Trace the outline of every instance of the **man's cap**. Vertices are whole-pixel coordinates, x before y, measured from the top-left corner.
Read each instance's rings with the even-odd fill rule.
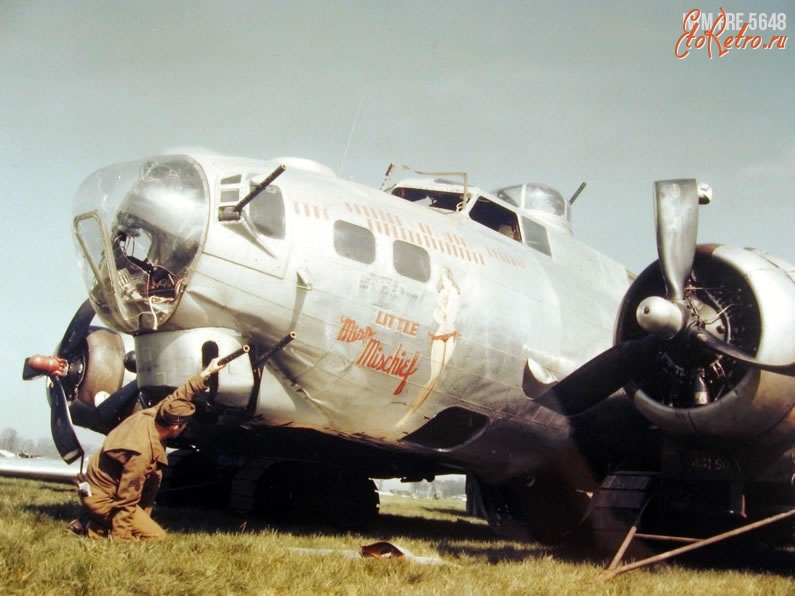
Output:
[[[167,426],[187,423],[194,413],[196,408],[192,402],[179,399],[173,399],[161,404],[157,412],[156,421],[163,426]]]

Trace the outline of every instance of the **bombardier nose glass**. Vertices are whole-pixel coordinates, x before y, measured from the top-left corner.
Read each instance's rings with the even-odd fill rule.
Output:
[[[85,181],[76,195],[74,228],[85,281],[95,310],[102,319],[129,333],[138,333],[156,329],[169,318],[176,308],[202,241],[209,207],[208,187],[203,173],[198,164],[186,156],[169,156],[145,161],[122,164],[100,170]]]

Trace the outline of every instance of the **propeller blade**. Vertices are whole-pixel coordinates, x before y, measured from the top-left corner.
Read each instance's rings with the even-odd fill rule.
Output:
[[[698,329],[691,333],[689,337],[696,341],[704,347],[716,353],[725,355],[734,359],[764,370],[789,376],[795,376],[795,363],[783,364],[773,364],[760,361],[732,345],[721,340],[704,330]]]
[[[633,378],[654,364],[654,357],[661,341],[652,334],[641,339],[624,341],[599,354],[569,375],[534,401],[565,416],[574,416],[594,406],[611,395]]]
[[[68,407],[66,396],[62,383],[58,377],[51,377],[51,384],[49,388],[51,415],[51,431],[54,443],[63,460],[67,463],[71,463],[84,455],[84,451],[75,433]]]
[[[40,355],[34,355],[25,359],[23,367],[23,372],[22,376],[23,380],[30,380],[46,374],[48,376],[55,375],[65,370],[68,364],[66,360],[52,356]]]
[[[654,189],[655,215],[655,223],[657,235],[657,249],[661,268],[667,290],[666,299],[680,301],[684,299],[684,287],[693,266],[697,238],[699,194],[697,181],[693,179],[656,181]]]
[[[89,326],[95,315],[95,310],[88,298],[78,309],[72,319],[63,337],[58,349],[58,356],[69,359],[68,358],[86,336]]]
[[[96,411],[101,420],[109,426],[109,430],[118,425],[125,416],[131,402],[138,397],[138,388],[137,381],[134,380],[119,389],[109,396],[96,407]]]

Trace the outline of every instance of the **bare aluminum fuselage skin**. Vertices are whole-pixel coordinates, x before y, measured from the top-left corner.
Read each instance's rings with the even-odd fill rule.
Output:
[[[298,338],[266,365],[258,385],[249,361],[240,358],[221,373],[215,404],[234,412],[246,411],[246,424],[305,428],[398,449],[416,450],[417,446],[400,441],[440,411],[457,405],[491,419],[514,418],[537,428],[541,441],[566,442],[569,432],[567,418],[535,406],[522,390],[522,372],[529,359],[548,383],[562,378],[586,360],[610,346],[616,313],[630,279],[624,268],[573,239],[566,226],[546,225],[549,255],[487,227],[469,217],[475,197],[457,212],[437,210],[338,178],[314,163],[287,160],[287,171],[268,188],[270,197],[256,197],[237,221],[219,221],[219,209],[237,201],[281,163],[218,157],[174,156],[99,170],[77,193],[75,228],[90,294],[105,325],[134,336],[139,386],[174,386],[202,366],[201,345],[213,340],[222,354],[248,343],[259,353],[293,330]],[[115,258],[118,276],[103,255],[114,250],[120,231],[127,242],[121,249],[168,270],[176,279],[174,291],[161,298],[135,289],[135,266],[122,267],[125,256]],[[346,254],[348,242],[356,247],[359,233],[371,244],[361,255]],[[281,206],[260,208],[257,201],[281,202]],[[283,218],[273,230],[265,220]]]
[[[612,345],[616,319],[633,276],[622,266],[572,238],[569,218],[526,208],[531,193],[541,205],[556,193],[538,185],[488,192],[429,180],[430,206],[415,201],[421,185],[392,194],[340,179],[320,164],[293,158],[265,161],[215,156],[175,155],[110,166],[87,178],[76,197],[74,229],[89,296],[103,324],[134,337],[138,385],[140,389],[174,387],[206,364],[207,358],[249,345],[252,357],[236,359],[221,374],[211,402],[218,415],[216,425],[229,433],[300,429],[393,452],[428,456],[496,483],[562,461],[575,469],[584,427],[592,434],[623,433],[630,429],[605,423],[574,427],[570,418],[538,404],[532,399]],[[791,378],[777,394],[774,427],[791,408]],[[235,213],[235,205],[282,164],[286,171]],[[297,338],[266,363],[257,358],[292,331]],[[784,287],[778,293],[791,302],[793,289]],[[459,204],[442,205],[461,191]],[[513,225],[497,225],[507,216]],[[786,437],[791,424],[779,428]]]

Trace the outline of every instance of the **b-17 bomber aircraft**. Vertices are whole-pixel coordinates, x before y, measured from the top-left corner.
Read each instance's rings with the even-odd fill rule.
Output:
[[[470,503],[498,533],[551,542],[585,531],[615,545],[630,529],[650,535],[697,531],[699,539],[759,521],[790,539],[792,526],[777,520],[792,512],[795,421],[795,268],[762,250],[695,244],[699,205],[709,202],[711,190],[691,179],[656,181],[653,192],[659,260],[637,275],[572,237],[571,201],[545,185],[528,183],[487,192],[470,184],[466,176],[410,174],[375,189],[341,179],[325,166],[298,157],[263,161],[187,153],[107,166],[89,176],[76,194],[72,227],[88,298],[75,315],[54,355],[27,358],[23,377],[47,375],[54,441],[67,463],[83,455],[72,424],[106,433],[135,410],[155,403],[218,355],[240,355],[214,378],[186,432],[175,441],[162,498],[175,502],[227,505],[240,510],[357,524],[371,520],[380,507],[372,478],[432,479],[443,474],[467,474]],[[130,337],[135,350],[127,351],[121,335]]]

